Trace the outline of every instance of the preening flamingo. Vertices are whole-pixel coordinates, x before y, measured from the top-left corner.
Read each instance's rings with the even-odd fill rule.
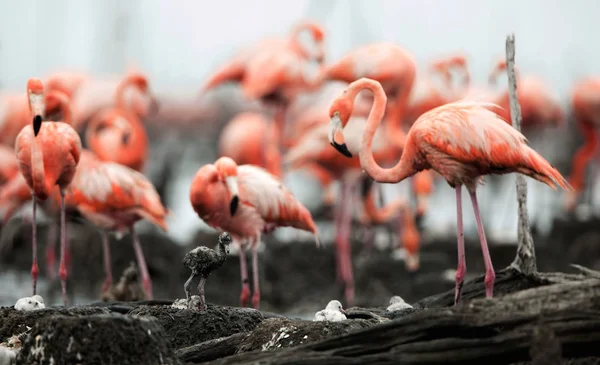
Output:
[[[106,278],[103,287],[104,292],[112,282],[108,236],[107,232],[114,231],[121,233],[128,230],[132,235],[132,241],[145,292],[148,298],[152,300],[152,284],[138,235],[134,228],[135,223],[142,219],[146,219],[160,228],[164,231],[168,229],[166,218],[168,212],[161,202],[159,196],[151,182],[142,174],[126,166],[117,163],[101,161],[91,152],[83,149],[79,167],[71,185],[68,189],[66,199],[67,206],[74,208],[87,220],[101,230],[103,237],[104,265]]]
[[[567,211],[572,211],[575,207],[579,198],[585,187],[585,179],[587,167],[598,150],[598,135],[600,128],[600,86],[600,77],[596,76],[582,80],[575,85],[571,93],[571,103],[576,125],[584,139],[584,143],[577,151],[573,157],[571,170],[569,180],[575,190],[566,196],[565,203],[565,207]]]
[[[342,131],[348,123],[355,97],[363,89],[369,89],[377,96],[363,135],[359,154],[361,166],[376,181],[384,183],[397,183],[425,169],[433,169],[443,176],[451,187],[456,189],[457,206],[458,266],[456,277],[455,302],[459,301],[466,268],[464,254],[464,237],[462,219],[462,208],[461,189],[464,184],[469,192],[474,211],[486,269],[485,282],[487,298],[492,296],[495,276],[480,215],[476,193],[476,188],[484,175],[517,172],[524,174],[555,188],[555,184],[566,190],[572,189],[560,173],[541,156],[526,144],[526,138],[497,115],[484,107],[485,103],[466,101],[450,103],[427,112],[416,121],[409,131],[402,156],[394,167],[385,169],[379,166],[373,157],[372,148],[373,138],[382,119],[386,95],[380,83],[370,79],[363,78],[352,83],[344,94],[334,101],[330,109],[331,125],[330,143],[341,151],[347,150]]]
[[[247,305],[250,293],[245,254],[242,239],[252,248],[253,278],[253,292],[252,303],[254,308],[259,308],[260,298],[258,262],[258,248],[262,233],[269,233],[278,227],[293,227],[313,233],[318,247],[319,243],[317,228],[310,213],[276,177],[260,167],[249,165],[238,166],[231,158],[221,157],[212,164],[205,165],[198,170],[192,182],[190,190],[190,200],[194,210],[203,221],[217,230],[229,232],[240,246],[240,264],[242,285],[241,306]]]
[[[59,271],[59,276],[61,280],[63,302],[66,307],[66,281],[67,273],[65,263],[66,240],[65,211],[65,196],[66,190],[74,177],[82,148],[80,138],[76,131],[68,124],[63,122],[44,122],[44,104],[43,85],[39,79],[32,78],[27,81],[27,93],[32,115],[32,124],[23,128],[17,137],[15,145],[15,149],[19,163],[19,168],[32,192],[33,198],[32,233],[33,262],[31,271],[33,280],[33,293],[36,294],[37,277],[39,272],[37,258],[36,200],[47,200],[54,186],[58,185],[61,197],[61,255]]]

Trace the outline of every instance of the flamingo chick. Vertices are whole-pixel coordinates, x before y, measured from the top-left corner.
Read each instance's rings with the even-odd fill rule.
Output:
[[[471,198],[486,268],[485,283],[487,297],[492,297],[495,274],[489,252],[476,196],[476,188],[484,175],[493,174],[522,173],[548,185],[554,189],[556,184],[566,190],[573,190],[563,176],[540,155],[527,145],[527,139],[495,113],[485,108],[495,105],[481,102],[461,101],[446,104],[421,115],[409,131],[403,153],[398,163],[392,168],[382,168],[374,161],[372,150],[372,140],[382,119],[385,102],[385,93],[380,83],[370,79],[362,78],[349,85],[345,93],[339,96],[333,103],[330,110],[331,124],[330,143],[343,154],[348,152],[342,131],[350,119],[354,101],[358,93],[364,89],[369,89],[377,96],[362,137],[362,143],[359,152],[361,166],[375,181],[383,183],[397,183],[423,170],[433,169],[445,178],[449,185],[456,189],[458,248],[458,267],[456,275],[455,304],[460,298],[464,276],[466,272],[462,212],[461,187],[465,185]]]
[[[238,243],[243,239],[251,246],[253,263],[253,292],[252,303],[254,308],[258,308],[260,300],[258,264],[258,248],[262,233],[269,233],[278,227],[292,227],[314,233],[316,245],[320,246],[316,226],[310,213],[281,182],[278,178],[260,167],[252,165],[237,165],[231,158],[221,157],[212,164],[207,164],[199,169],[192,182],[190,192],[190,200],[194,210],[205,223],[218,230],[229,232]],[[242,286],[241,305],[246,306],[250,294],[244,249],[240,248],[240,263]]]
[[[61,200],[61,257],[59,271],[59,276],[61,281],[63,302],[66,307],[66,283],[67,273],[65,263],[66,239],[65,214],[65,194],[67,189],[74,177],[79,160],[82,147],[80,138],[76,131],[67,123],[61,122],[44,123],[44,104],[43,85],[39,79],[32,78],[27,81],[27,93],[31,112],[33,116],[32,125],[25,126],[18,135],[16,140],[15,149],[19,163],[19,168],[32,192],[33,199],[32,232],[33,264],[31,272],[33,280],[33,294],[36,294],[37,277],[39,273],[37,261],[36,198],[42,201],[47,199],[55,185],[59,185]]]

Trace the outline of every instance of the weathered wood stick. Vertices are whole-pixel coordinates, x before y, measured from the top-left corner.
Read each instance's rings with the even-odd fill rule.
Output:
[[[517,174],[516,185],[517,189],[518,211],[518,244],[516,257],[511,266],[525,274],[533,274],[537,272],[535,249],[532,237],[527,209],[527,183],[522,174]],[[512,126],[517,130],[521,131],[522,118],[520,105],[517,96],[517,86],[515,72],[515,39],[514,34],[510,34],[506,40],[506,56],[509,96]]]

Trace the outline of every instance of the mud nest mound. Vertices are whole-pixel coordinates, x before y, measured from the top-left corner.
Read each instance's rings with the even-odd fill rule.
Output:
[[[165,335],[164,331],[155,319],[151,318],[135,316],[126,316],[118,314],[96,314],[83,317],[75,316],[56,315],[40,318],[25,340],[17,359],[17,364],[106,364],[131,365],[136,364],[155,365],[176,365],[180,363]]]

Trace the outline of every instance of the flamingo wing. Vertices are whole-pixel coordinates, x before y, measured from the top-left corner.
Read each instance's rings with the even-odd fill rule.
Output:
[[[490,103],[471,101],[460,101],[436,108],[422,115],[415,123],[413,132],[417,139],[424,142],[436,151],[449,156],[454,160],[462,163],[475,165],[484,168],[501,168],[516,165],[523,155],[522,147],[526,146],[527,140],[521,133],[508,124],[499,116],[486,108],[498,106]]]
[[[142,174],[126,166],[111,162],[102,162],[90,153],[82,154],[85,165],[78,169],[73,181],[69,187],[67,198],[68,202],[74,203],[78,209],[99,213],[110,213],[114,212],[135,213],[141,217],[149,220],[166,231],[166,224],[165,219],[167,212],[160,200],[158,193],[150,181]]]
[[[287,212],[292,211],[296,208],[297,202],[292,192],[284,186],[281,180],[262,168],[254,165],[242,165],[238,167],[238,179],[241,192],[242,202],[246,204],[254,207],[265,221],[270,222],[278,221]]]

